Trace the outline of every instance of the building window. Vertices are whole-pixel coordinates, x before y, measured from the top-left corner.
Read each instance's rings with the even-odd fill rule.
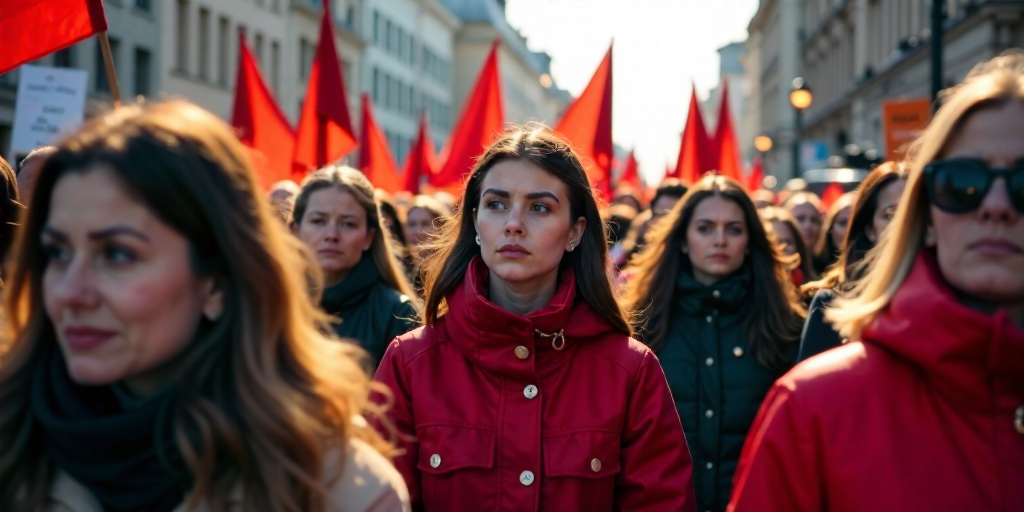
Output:
[[[415,52],[414,50],[415,46],[415,42],[411,33],[407,37],[407,46],[408,50],[406,54],[407,63],[411,66],[415,64]]]
[[[230,21],[225,17],[219,18],[218,37],[218,58],[217,81],[219,84],[226,85],[228,73],[228,51],[230,43]]]
[[[106,70],[102,50],[97,40],[96,48],[95,69],[94,74],[96,78],[96,91],[110,93],[110,85],[107,79]],[[118,68],[119,40],[113,37],[108,37],[111,52],[111,56],[115,69]]]
[[[386,108],[391,109],[393,102],[393,85],[391,77],[386,73],[384,74],[385,94],[385,99],[384,103]]]
[[[351,75],[352,73],[351,63],[343,59],[341,61],[341,65],[343,77],[343,82],[347,91],[351,91],[353,89],[352,84],[353,84]]]
[[[392,25],[390,20],[385,20],[385,38],[386,36],[385,45],[385,49],[389,52],[391,52],[393,47],[393,41],[394,37],[393,34],[394,28]]]
[[[73,51],[75,47],[71,46],[54,53],[54,67],[63,68],[69,68],[74,66],[74,56]]]
[[[380,41],[380,25],[381,21],[379,12],[375,10],[373,13],[373,37],[374,43],[379,45]]]
[[[396,43],[397,54],[400,61],[404,62],[406,50],[405,46],[406,42],[404,31],[400,27],[396,29],[397,34],[396,35],[397,39]]]
[[[414,95],[414,91],[412,86],[407,88],[407,107],[406,114],[411,117],[415,117]]]
[[[177,25],[176,58],[176,68],[180,71],[187,72],[188,68],[188,20],[189,0],[178,0],[177,5]]]
[[[346,25],[349,30],[354,30],[356,19],[355,6],[349,5],[346,10],[345,21]]]
[[[199,12],[199,32],[198,36],[199,56],[199,64],[198,75],[204,79],[208,79],[209,75],[210,32],[210,11],[205,8],[201,8]]]
[[[264,43],[264,39],[261,33],[257,32],[255,36],[255,53],[256,59],[258,63],[261,68],[265,69],[264,65],[265,63],[263,57]]]
[[[277,41],[271,42],[271,77],[272,87],[275,93],[279,92],[280,61],[280,45]]]
[[[151,52],[139,47],[135,47],[135,66],[134,70],[135,90],[136,95],[147,96],[151,94]]]
[[[380,76],[379,69],[375,66],[372,70],[372,82],[371,86],[372,96],[373,103],[378,106],[380,105]]]
[[[300,59],[299,63],[300,67],[300,78],[304,80],[308,77],[314,56],[315,49],[312,43],[304,38],[300,38]]]
[[[150,12],[152,9],[152,0],[134,0],[135,8],[143,11]]]

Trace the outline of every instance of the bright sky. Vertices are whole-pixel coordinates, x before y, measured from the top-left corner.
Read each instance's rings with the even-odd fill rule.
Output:
[[[545,51],[552,56],[552,74],[557,84],[575,96],[581,93],[614,37],[613,64],[613,139],[626,149],[635,148],[641,172],[650,179],[659,180],[668,161],[674,165],[688,108],[691,81],[696,83],[699,98],[704,99],[719,80],[719,57],[716,50],[729,43],[747,39],[746,27],[758,8],[758,0],[507,0],[507,20],[524,35],[531,50]]]

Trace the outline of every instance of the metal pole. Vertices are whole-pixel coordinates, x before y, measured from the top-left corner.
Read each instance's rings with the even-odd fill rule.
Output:
[[[799,109],[795,109],[794,136],[792,147],[792,164],[793,178],[800,178],[802,173],[800,163],[800,148],[802,136],[802,110]]]
[[[111,94],[113,105],[116,109],[121,106],[121,99],[118,82],[115,71],[112,53],[106,31],[98,33],[98,39],[104,63],[107,79]]]
[[[937,108],[937,102],[938,96],[943,87],[943,42],[945,11],[944,6],[946,0],[933,0],[931,7],[931,93],[933,108]]]

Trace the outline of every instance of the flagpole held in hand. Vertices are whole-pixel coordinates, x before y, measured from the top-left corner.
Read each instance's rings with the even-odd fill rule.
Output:
[[[102,31],[97,34],[104,62],[108,82],[110,89],[114,107],[117,108],[121,106],[121,98],[113,61],[110,45],[106,31]]]

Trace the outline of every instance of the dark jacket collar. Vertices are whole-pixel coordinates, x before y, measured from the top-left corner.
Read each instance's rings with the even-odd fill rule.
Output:
[[[380,275],[372,256],[369,252],[364,252],[359,262],[341,282],[325,289],[321,301],[321,308],[328,313],[335,314],[346,311],[363,303],[368,293],[380,279]]]
[[[994,392],[1007,391],[1019,398],[1024,396],[1024,332],[1012,322],[1005,310],[999,310],[992,314],[983,313],[963,305],[941,275],[933,251],[923,250],[918,256],[911,271],[886,308],[863,332],[863,342],[880,346],[921,369],[930,385],[939,389],[943,394],[967,406],[987,408],[992,406],[991,399]]]
[[[689,315],[703,314],[712,310],[734,311],[740,309],[749,296],[751,276],[749,271],[745,265],[739,270],[711,285],[706,285],[697,281],[690,272],[684,271],[679,272],[676,284],[675,300],[678,306]]]
[[[552,352],[570,353],[574,345],[586,339],[614,329],[583,300],[577,300],[574,273],[570,266],[561,271],[555,295],[546,307],[525,315],[512,313],[490,302],[488,298],[489,270],[480,257],[476,257],[471,262],[462,284],[446,298],[449,310],[444,316],[447,330],[452,341],[467,358],[487,370],[510,376],[532,376],[532,368],[524,373],[524,367],[517,358],[509,356],[516,346],[526,346],[532,354]],[[537,335],[535,331],[551,335],[564,330],[565,347],[560,351],[554,351],[552,339]]]

